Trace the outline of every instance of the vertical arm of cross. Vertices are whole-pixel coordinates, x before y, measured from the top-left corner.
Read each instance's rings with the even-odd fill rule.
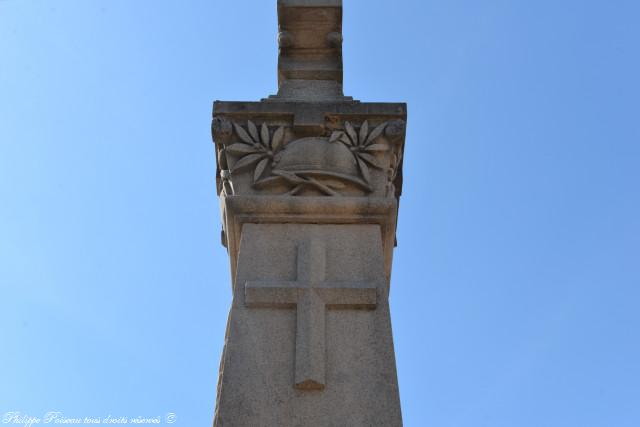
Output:
[[[372,309],[376,307],[377,299],[377,283],[364,281],[342,282],[325,282],[327,255],[325,242],[321,238],[315,237],[299,245],[297,249],[297,281],[264,281],[246,282],[245,287],[245,304],[249,307],[257,307],[296,308],[295,381],[296,388],[311,390],[323,389],[325,384],[325,372],[326,308],[359,308]]]
[[[323,240],[315,238],[299,245],[297,251],[297,278],[296,282],[286,281],[250,281],[245,284],[245,305],[254,308],[265,307],[296,308],[296,343],[295,366],[295,384],[298,389],[324,389],[325,377],[325,304],[320,294],[314,290],[314,286],[324,281],[326,264],[326,248]]]
[[[326,265],[326,249],[324,240],[313,238],[298,247],[298,258],[297,262],[298,274],[298,282],[308,284],[300,293],[297,309],[296,343],[295,382],[297,388],[304,389],[324,389],[325,379],[325,305],[320,295],[315,292],[314,286],[324,281]]]

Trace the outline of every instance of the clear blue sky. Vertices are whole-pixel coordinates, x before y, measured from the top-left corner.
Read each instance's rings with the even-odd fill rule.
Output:
[[[634,0],[431,1],[345,0],[344,21],[345,92],[364,101],[407,101],[409,110],[404,186],[392,283],[392,315],[405,426],[448,427],[639,427],[640,418],[640,3]],[[56,409],[68,416],[157,416],[175,412],[179,426],[209,426],[213,413],[218,366],[231,295],[227,255],[219,242],[220,220],[214,186],[215,164],[209,128],[213,100],[256,100],[276,91],[276,0],[0,0],[0,412],[17,411],[37,416]]]

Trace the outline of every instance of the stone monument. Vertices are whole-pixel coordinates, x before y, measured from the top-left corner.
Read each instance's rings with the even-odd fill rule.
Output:
[[[402,426],[388,299],[398,206],[402,180],[402,158],[406,121],[405,103],[363,103],[342,94],[342,0],[278,0],[279,36],[278,93],[256,102],[214,102],[212,131],[216,149],[218,171],[217,184],[223,224],[222,242],[229,252],[233,295],[219,374],[214,427],[294,426]]]

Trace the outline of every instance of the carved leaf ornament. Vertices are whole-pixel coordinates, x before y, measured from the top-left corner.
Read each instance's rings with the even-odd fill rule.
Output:
[[[234,129],[240,140],[239,142],[230,145],[225,148],[226,152],[234,155],[239,156],[239,160],[235,163],[231,169],[232,173],[241,171],[255,165],[253,178],[254,182],[258,181],[265,171],[266,167],[273,162],[276,154],[281,149],[284,136],[284,128],[281,126],[274,132],[272,138],[266,124],[263,123],[259,131],[255,124],[249,120],[247,124],[247,130],[233,122]]]
[[[246,129],[234,122],[233,128],[239,140],[225,147],[224,152],[237,157],[236,161],[230,169],[231,174],[254,167],[253,174],[253,186],[262,185],[275,179],[281,179],[289,183],[294,188],[289,192],[292,196],[306,187],[310,187],[327,195],[340,195],[335,191],[345,185],[335,179],[322,182],[312,175],[322,171],[289,171],[276,167],[287,151],[291,143],[284,145],[284,128],[280,125],[272,136],[267,125],[263,123],[259,128],[249,119]],[[375,154],[379,152],[387,151],[391,148],[385,143],[375,142],[384,132],[387,122],[381,124],[371,130],[368,121],[363,122],[357,132],[351,123],[347,121],[344,125],[344,130],[334,131],[328,139],[328,144],[342,144],[353,155],[353,159],[362,180],[360,185],[370,192],[371,175],[369,167],[385,170],[385,166],[380,163]],[[293,146],[305,140],[295,140]],[[270,173],[265,177],[267,169]]]
[[[381,124],[369,132],[369,126],[368,121],[365,121],[357,133],[351,122],[345,121],[345,131],[334,131],[331,135],[329,141],[333,143],[342,143],[352,152],[363,179],[368,183],[370,182],[370,173],[368,165],[382,170],[384,167],[373,154],[377,152],[389,150],[389,145],[375,142],[384,130],[387,124],[386,122]]]

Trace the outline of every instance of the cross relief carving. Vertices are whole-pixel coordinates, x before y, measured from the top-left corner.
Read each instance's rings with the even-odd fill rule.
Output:
[[[249,281],[245,283],[245,306],[252,308],[268,307],[273,308],[296,308],[295,387],[304,390],[322,390],[325,386],[325,318],[327,309],[375,309],[377,302],[377,288],[375,282],[361,281],[344,281],[332,282],[326,281],[326,242],[319,238],[313,238],[297,246],[297,277],[295,281]]]

